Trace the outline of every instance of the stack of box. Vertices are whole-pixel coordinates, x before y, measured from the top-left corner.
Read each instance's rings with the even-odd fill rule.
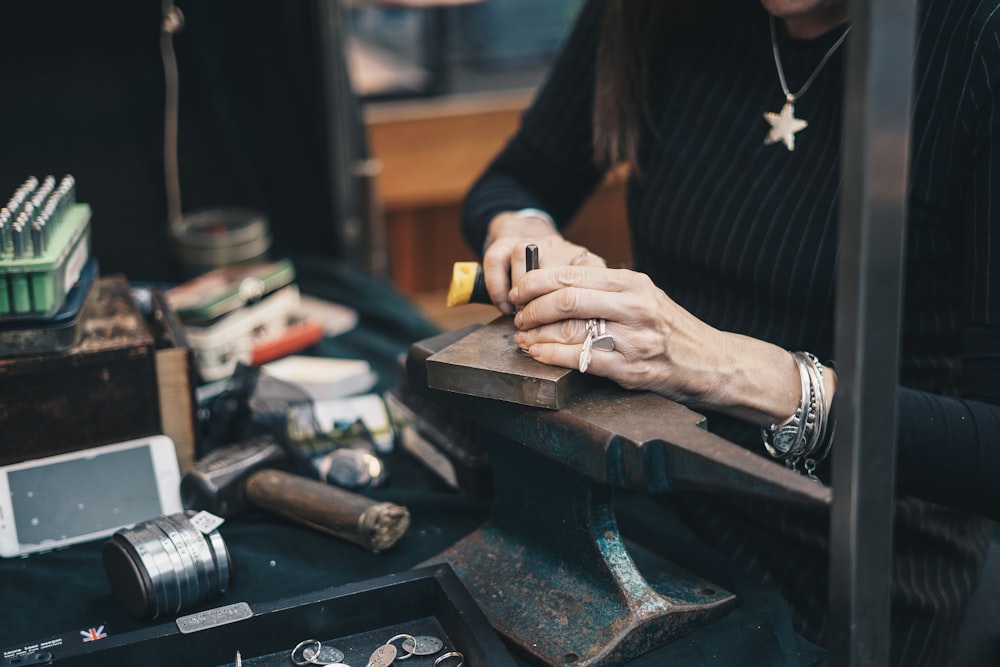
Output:
[[[0,435],[0,464],[14,463],[163,433],[156,366],[157,344],[124,276],[99,277],[97,260],[90,255],[91,207],[77,201],[74,177],[50,178],[28,178],[7,200],[0,212]]]
[[[304,349],[322,340],[324,333],[322,325],[318,320],[301,316],[301,298],[296,284],[294,267],[288,259],[229,266],[213,270],[166,291],[167,302],[184,325],[188,342],[194,352],[200,377],[206,383],[224,380],[232,375],[238,364],[259,365]]]

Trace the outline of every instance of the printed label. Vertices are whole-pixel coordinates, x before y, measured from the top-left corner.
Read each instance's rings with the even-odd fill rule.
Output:
[[[184,634],[188,634],[227,624],[245,620],[253,616],[253,612],[247,603],[241,602],[182,617],[177,618],[176,623],[179,631]]]
[[[204,534],[208,535],[218,529],[226,521],[223,519],[206,511],[200,511],[189,519],[191,525]]]

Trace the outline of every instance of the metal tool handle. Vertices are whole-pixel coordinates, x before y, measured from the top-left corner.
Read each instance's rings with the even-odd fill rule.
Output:
[[[245,490],[246,500],[258,507],[276,513],[315,530],[349,541],[376,552],[392,547],[408,528],[410,519],[408,509],[388,502],[382,502],[318,481],[284,471],[267,469],[252,474],[247,480]]]

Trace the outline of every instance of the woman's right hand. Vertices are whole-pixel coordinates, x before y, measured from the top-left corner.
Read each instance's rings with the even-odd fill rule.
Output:
[[[483,259],[483,271],[486,287],[491,300],[501,312],[507,315],[513,314],[514,310],[508,299],[512,284],[525,273],[525,248],[532,243],[538,246],[539,268],[555,267],[565,265],[582,265],[605,266],[605,261],[584,247],[566,240],[549,221],[541,217],[519,215],[512,213],[501,213],[490,221]]]

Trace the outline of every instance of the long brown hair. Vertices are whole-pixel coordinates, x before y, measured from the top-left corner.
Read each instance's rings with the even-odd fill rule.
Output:
[[[671,37],[698,17],[708,4],[708,0],[607,0],[597,54],[593,124],[594,152],[599,165],[612,166],[625,163],[637,171],[639,145],[645,128],[651,124],[649,105],[651,78],[650,66],[655,59],[657,49],[668,43]]]

